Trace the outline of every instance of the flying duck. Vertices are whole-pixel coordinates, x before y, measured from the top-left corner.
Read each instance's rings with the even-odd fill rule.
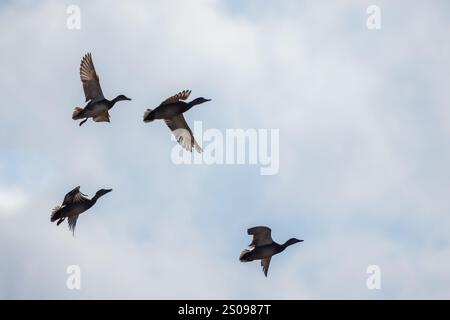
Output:
[[[87,104],[84,108],[76,107],[72,115],[72,119],[75,120],[84,119],[79,125],[81,125],[91,118],[96,122],[110,122],[110,116],[108,111],[114,106],[116,102],[124,100],[132,100],[124,95],[119,95],[112,100],[108,100],[104,96],[100,85],[99,78],[95,70],[92,58],[91,53],[87,53],[82,59],[80,66],[80,77],[82,82]]]
[[[265,276],[267,277],[269,266],[272,256],[273,256],[285,250],[289,246],[296,243],[304,241],[295,238],[291,238],[283,244],[279,244],[273,241],[271,237],[271,229],[267,227],[263,226],[256,226],[258,227],[249,228],[247,231],[249,235],[253,235],[253,240],[249,246],[250,248],[242,251],[239,258],[240,262],[249,262],[255,260],[261,260],[261,265]]]
[[[190,97],[191,90],[184,90],[175,95],[172,96],[163,101],[158,107],[153,110],[151,109],[147,109],[144,114],[144,122],[150,122],[159,119],[163,119],[174,135],[179,144],[185,149],[192,152],[193,147],[195,147],[196,151],[200,153],[203,151],[196,141],[191,130],[186,121],[183,115],[183,113],[187,111],[196,105],[204,103],[212,100],[200,97],[188,102],[183,101]]]
[[[98,191],[92,199],[86,198],[86,195],[80,192],[80,185],[72,190],[68,193],[66,195],[61,206],[56,206],[53,210],[51,216],[51,222],[57,221],[58,226],[68,217],[68,221],[69,229],[74,233],[78,217],[82,213],[86,211],[92,207],[97,201],[100,197],[112,191],[112,189],[102,189]]]

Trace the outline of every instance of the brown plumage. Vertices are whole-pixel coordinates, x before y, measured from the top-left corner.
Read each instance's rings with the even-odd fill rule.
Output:
[[[91,53],[87,53],[82,59],[80,66],[80,78],[82,82],[83,88],[85,94],[86,102],[90,100],[93,102],[98,100],[105,99],[100,85],[99,78],[96,72],[92,59]]]

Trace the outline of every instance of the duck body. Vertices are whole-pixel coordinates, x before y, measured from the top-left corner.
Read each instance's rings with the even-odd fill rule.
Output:
[[[274,242],[274,243],[257,247],[256,246],[253,250],[249,250],[244,254],[242,255],[240,259],[242,261],[249,262],[255,260],[260,260],[264,259],[269,258],[283,251],[284,251],[285,248],[277,243]]]
[[[150,112],[145,120],[149,121],[156,120],[165,119],[169,119],[185,112],[192,108],[194,106],[183,101],[179,101],[177,102],[159,106]]]
[[[191,90],[184,90],[175,95],[168,98],[162,102],[159,106],[154,109],[148,109],[144,114],[144,122],[149,122],[161,119],[165,120],[169,120],[184,113],[189,110],[196,105],[198,105],[211,100],[201,97],[193,100],[189,102],[181,101],[186,99],[190,96]]]
[[[103,99],[103,100],[95,102],[90,102],[85,106],[84,111],[86,117],[91,117],[93,118],[100,114],[105,113],[107,113],[112,106],[111,105],[111,101],[107,100],[108,99]]]
[[[91,208],[95,203],[92,201],[83,201],[85,202],[71,203],[60,208],[58,215],[53,218],[57,219],[60,219],[72,217],[77,216],[83,213]]]
[[[68,193],[67,193],[61,206],[58,206],[53,209],[50,221],[55,223],[57,220],[57,225],[61,224],[66,218],[68,219],[69,229],[74,233],[76,225],[77,220],[80,214],[81,214],[88,210],[93,206],[94,206],[98,199],[107,193],[111,192],[113,189],[101,189],[90,199],[86,198],[86,195],[80,192],[80,187],[78,186]]]
[[[110,117],[108,112],[109,108],[108,109],[109,101],[104,99],[96,102],[89,101],[87,105],[83,108],[76,108],[73,113],[72,118],[74,120],[86,119],[91,118],[97,122],[110,122]]]
[[[114,106],[117,101],[126,100],[131,100],[123,95],[119,95],[119,96],[112,100],[105,99],[105,98],[95,101],[89,101],[84,108],[75,108],[71,119],[75,120],[86,119],[80,123],[80,127],[87,119],[92,118],[96,122],[110,122],[109,110]]]

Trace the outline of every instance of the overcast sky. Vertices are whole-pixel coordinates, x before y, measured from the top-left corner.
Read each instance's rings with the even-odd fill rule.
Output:
[[[364,298],[374,299],[421,298],[450,298],[450,90],[449,4],[445,1],[344,1],[231,1],[209,0],[185,1],[17,1],[0,1],[0,298],[184,298],[277,299]],[[192,89],[192,98],[202,96],[213,100],[188,111],[186,121],[202,120],[204,129],[279,129],[280,165],[278,175],[262,176],[258,165],[175,165],[169,156],[175,144],[163,122],[142,123],[143,110],[184,89]],[[83,105],[84,97],[78,71],[81,57],[90,51],[106,98],[124,94],[134,100],[117,104],[111,111],[111,124],[87,122],[81,128],[71,118],[73,107]],[[274,241],[283,242],[292,236],[305,240],[272,259],[268,278],[264,277],[258,262],[243,264],[238,261],[239,254],[251,241],[245,229],[257,225],[271,226]],[[91,197],[99,188],[114,188],[79,219],[75,239],[65,223],[57,227],[49,221],[51,209],[60,203],[66,193],[77,185]],[[368,30],[366,7],[374,4],[381,8],[381,30]],[[81,30],[69,30],[66,26],[68,5],[78,5],[81,10]],[[382,290],[367,290],[367,266],[380,266]],[[68,265],[81,267],[81,290],[69,290],[66,286]]]

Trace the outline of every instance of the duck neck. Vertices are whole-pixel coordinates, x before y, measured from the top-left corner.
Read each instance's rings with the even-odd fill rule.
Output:
[[[119,96],[116,97],[110,101],[109,100],[109,104],[108,109],[110,109],[114,106],[116,102],[120,101]]]
[[[103,195],[96,194],[92,197],[91,201],[93,205],[94,204],[98,201],[97,200]]]
[[[288,246],[292,245],[292,244],[289,240],[287,241],[281,245],[282,249],[282,251],[286,249]]]
[[[197,104],[191,102],[194,102],[192,101],[188,103],[187,102],[184,108],[184,112],[188,111],[189,110]]]
[[[93,205],[94,205],[100,197],[101,196],[94,195],[90,201],[92,206]]]

